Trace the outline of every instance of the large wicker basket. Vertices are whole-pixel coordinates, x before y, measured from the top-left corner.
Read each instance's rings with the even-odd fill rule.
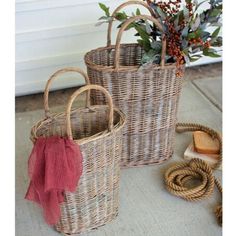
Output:
[[[61,220],[55,225],[56,230],[65,234],[70,234],[79,233],[93,229],[105,224],[115,218],[118,214],[119,200],[120,161],[122,146],[122,127],[124,126],[125,118],[123,113],[117,109],[113,107],[113,102],[107,90],[97,85],[86,85],[73,93],[67,105],[66,112],[50,115],[50,117],[40,121],[32,128],[31,135],[31,139],[35,140],[40,136],[49,136],[54,135],[67,136],[72,139],[79,145],[83,156],[83,172],[79,184],[75,193],[65,192],[65,202],[61,204]],[[94,89],[98,90],[106,96],[109,105],[95,105],[84,108],[71,109],[72,104],[76,97],[82,93]],[[45,100],[45,107],[48,115],[48,104]]]
[[[145,15],[140,15],[128,19],[121,27],[118,34],[115,47],[110,45],[110,32],[108,35],[108,46],[99,48],[88,52],[85,56],[85,61],[87,66],[87,70],[91,83],[100,85],[106,88],[112,96],[114,104],[126,114],[127,119],[127,123],[124,129],[124,144],[122,154],[121,165],[127,167],[153,164],[156,163],[161,163],[171,157],[173,152],[176,118],[180,92],[182,87],[182,78],[176,78],[176,64],[165,64],[165,60],[166,42],[164,32],[162,36],[162,46],[161,65],[153,65],[147,68],[139,66],[144,50],[137,44],[121,44],[121,38],[122,34],[129,24],[140,19],[152,21],[163,33],[163,29],[158,20],[151,16]],[[104,103],[105,97],[95,91],[92,95],[93,101],[97,104]],[[128,4],[128,3],[122,5],[124,6]]]

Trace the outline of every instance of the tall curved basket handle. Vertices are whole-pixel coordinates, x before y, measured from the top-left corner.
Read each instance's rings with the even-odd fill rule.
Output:
[[[48,118],[50,117],[50,112],[48,100],[49,96],[49,90],[50,86],[55,79],[59,76],[66,73],[71,72],[76,72],[82,75],[84,78],[86,82],[86,84],[90,84],[89,78],[88,78],[87,74],[80,69],[81,68],[73,67],[69,67],[58,70],[54,73],[47,82],[45,87],[44,96],[44,103],[45,117]],[[86,96],[86,102],[88,108],[90,105],[90,93],[89,90]]]
[[[119,31],[117,36],[115,48],[115,58],[114,65],[116,70],[120,69],[119,68],[120,49],[121,39],[123,33],[130,24],[138,20],[149,20],[153,22],[156,26],[162,33],[162,43],[161,62],[161,67],[163,68],[165,64],[166,46],[166,39],[164,31],[162,26],[159,21],[155,18],[151,16],[145,15],[139,15],[130,18],[124,22]]]
[[[147,8],[151,15],[152,16],[156,16],[155,12],[153,10],[149,5],[142,1],[134,0],[133,1],[129,1],[122,4],[116,8],[113,12],[111,16],[112,20],[110,22],[109,20],[107,35],[107,46],[111,46],[111,33],[113,22],[113,20],[117,12],[118,12],[123,8],[130,5],[140,5],[146,8]]]
[[[66,110],[66,128],[67,136],[71,139],[73,139],[72,131],[71,126],[71,118],[70,116],[71,112],[71,108],[74,101],[79,95],[87,91],[94,90],[98,90],[102,92],[105,96],[108,102],[109,109],[108,118],[108,127],[109,131],[112,131],[113,129],[113,122],[114,118],[113,116],[114,112],[114,108],[112,99],[108,91],[103,87],[98,85],[94,85],[90,84],[91,85],[87,85],[75,91],[71,96],[68,103]]]

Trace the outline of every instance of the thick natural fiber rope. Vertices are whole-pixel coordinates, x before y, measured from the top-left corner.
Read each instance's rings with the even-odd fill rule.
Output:
[[[220,135],[214,130],[202,125],[189,123],[176,123],[176,132],[199,131],[203,131],[207,133],[212,137],[218,139],[220,144],[220,157],[218,163],[212,168],[204,161],[200,159],[196,158],[192,159],[189,163],[177,164],[169,168],[166,172],[164,177],[167,190],[174,195],[175,195],[189,201],[197,201],[211,196],[213,192],[215,184],[218,189],[222,197],[222,187],[219,181],[215,178],[213,174],[213,170],[222,164],[222,139]],[[219,225],[222,225],[222,203],[216,207],[215,212],[216,217]],[[200,180],[201,182],[198,186],[191,188],[187,188],[186,183],[191,180]]]

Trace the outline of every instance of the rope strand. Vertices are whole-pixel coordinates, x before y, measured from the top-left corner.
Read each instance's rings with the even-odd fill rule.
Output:
[[[168,169],[164,175],[166,187],[168,191],[172,194],[182,198],[188,201],[198,201],[205,198],[208,198],[212,195],[215,185],[219,191],[222,198],[222,187],[219,181],[215,178],[213,174],[213,170],[219,167],[222,163],[222,139],[218,132],[212,129],[205,126],[199,124],[189,123],[176,123],[176,132],[180,133],[185,132],[202,131],[208,133],[213,139],[218,138],[220,145],[220,155],[219,160],[216,165],[212,168],[204,161],[200,159],[196,158],[192,159],[190,162],[181,164],[176,164]],[[218,224],[222,226],[222,203],[216,207],[215,212]],[[186,183],[191,180],[198,180],[202,183],[194,187],[186,187]]]

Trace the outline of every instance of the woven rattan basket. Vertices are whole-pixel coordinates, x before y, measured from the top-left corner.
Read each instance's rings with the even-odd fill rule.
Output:
[[[130,23],[141,19],[152,21],[163,32],[162,27],[157,19],[147,15],[140,15],[128,19],[120,29],[117,37],[115,46],[110,46],[110,35],[111,25],[109,26],[108,35],[108,45],[88,52],[85,56],[85,61],[87,66],[87,70],[91,83],[100,85],[106,88],[112,96],[114,104],[126,114],[127,119],[127,123],[124,129],[124,144],[122,154],[121,165],[127,167],[154,164],[155,163],[161,163],[171,157],[173,152],[176,117],[179,98],[182,86],[182,78],[176,78],[176,64],[165,64],[165,58],[166,44],[165,35],[162,33],[162,46],[161,65],[152,65],[145,69],[145,67],[140,67],[140,63],[144,50],[137,44],[121,44],[121,36]],[[93,91],[92,96],[93,101],[97,104],[102,104],[106,98],[100,94]],[[124,6],[130,3],[129,2],[122,5]],[[130,1],[133,2],[137,3],[137,1]]]
[[[69,101],[65,112],[55,114],[51,115],[45,119],[38,122],[31,130],[31,140],[35,140],[40,136],[49,136],[54,135],[67,136],[72,139],[79,145],[83,156],[83,172],[79,184],[75,193],[65,192],[65,202],[61,204],[61,218],[55,227],[57,231],[67,234],[81,233],[101,226],[114,219],[118,215],[119,196],[120,162],[122,146],[122,128],[125,122],[125,117],[123,113],[117,109],[113,107],[113,102],[107,90],[100,86],[94,85],[87,85],[74,92]],[[105,95],[109,105],[95,105],[84,108],[70,109],[73,102],[81,93],[96,89]],[[44,101],[46,114],[49,114],[48,104],[47,99]],[[47,98],[48,86],[45,91],[45,98]],[[87,100],[87,105],[90,103]]]

